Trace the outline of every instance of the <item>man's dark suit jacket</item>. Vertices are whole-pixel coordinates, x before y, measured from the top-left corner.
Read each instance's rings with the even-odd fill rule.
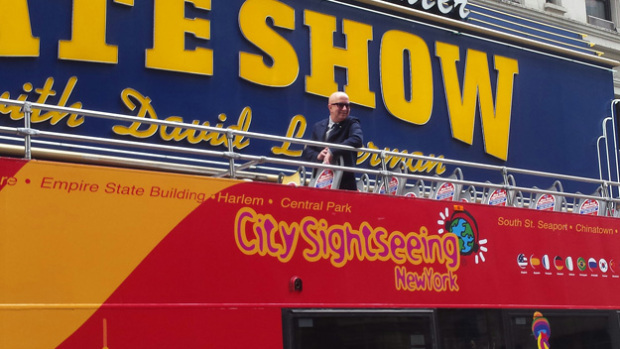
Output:
[[[328,139],[324,139],[329,123],[329,119],[325,119],[318,122],[313,126],[311,139],[317,141],[322,141],[357,147],[363,146],[363,134],[359,119],[349,115],[345,120],[337,125],[330,133]],[[345,166],[355,166],[357,156],[357,152],[344,150],[340,149],[330,148],[334,161],[338,164],[338,158],[342,157]],[[340,189],[357,190],[356,182],[354,173],[350,172],[344,172],[340,184]],[[304,149],[302,157],[306,160],[313,162],[318,162],[317,156],[323,148],[308,146]]]

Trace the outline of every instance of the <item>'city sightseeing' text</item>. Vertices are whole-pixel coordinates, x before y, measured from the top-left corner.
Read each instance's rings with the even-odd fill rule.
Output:
[[[243,207],[237,213],[234,225],[234,235],[236,244],[240,251],[247,255],[272,256],[285,263],[291,260],[299,247],[300,239],[306,244],[301,253],[305,261],[314,262],[328,260],[334,267],[341,268],[354,259],[361,261],[371,261],[392,262],[398,265],[410,264],[415,266],[423,264],[440,264],[445,266],[447,272],[455,272],[460,267],[459,239],[454,233],[445,233],[441,235],[429,235],[427,227],[421,226],[418,232],[405,233],[398,231],[388,232],[384,227],[373,227],[367,222],[362,222],[356,229],[349,223],[331,225],[324,219],[307,216],[298,222],[277,221],[271,214],[260,214],[251,208]]]

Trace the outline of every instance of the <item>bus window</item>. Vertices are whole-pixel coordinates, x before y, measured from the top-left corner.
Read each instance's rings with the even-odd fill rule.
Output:
[[[284,317],[285,328],[284,333],[285,349],[378,349],[382,348],[399,349],[435,349],[431,312],[393,311],[333,311],[318,310],[314,311],[300,310],[284,310]]]
[[[461,349],[484,348],[491,348],[500,349],[505,348],[505,342],[501,310],[497,309],[437,309],[436,313],[439,331],[438,332],[442,349]]]
[[[549,321],[550,333],[549,343],[551,348],[574,349],[607,349],[618,348],[617,338],[618,324],[618,318],[616,314],[611,312],[594,312],[541,310],[542,315]],[[533,311],[528,313],[522,312],[511,312],[509,316],[512,338],[511,340],[515,349],[523,349],[536,348],[536,341],[532,333]]]

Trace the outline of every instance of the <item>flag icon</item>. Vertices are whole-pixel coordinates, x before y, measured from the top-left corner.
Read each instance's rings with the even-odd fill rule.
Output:
[[[564,262],[563,258],[559,256],[555,256],[554,261],[554,265],[557,270],[560,271],[564,269]]]
[[[616,263],[613,259],[611,260],[610,261],[608,267],[609,265],[609,270],[613,273],[615,273]]]
[[[542,264],[546,271],[550,269],[550,260],[548,255],[544,255],[542,259]]]
[[[583,257],[579,257],[577,260],[577,266],[580,271],[585,271],[587,267],[587,265],[585,259]]]
[[[574,268],[573,261],[572,257],[568,256],[565,261],[567,269],[572,272]]]
[[[535,270],[535,267],[540,265],[541,264],[541,260],[539,258],[533,257],[535,255],[531,255],[530,258],[530,264]]]
[[[598,264],[601,271],[601,272],[606,273],[608,270],[608,264],[606,260],[604,259],[600,259]]]
[[[598,265],[597,261],[593,258],[589,258],[588,263],[588,267],[591,271],[595,271],[597,269]]]
[[[527,267],[528,263],[528,258],[523,254],[519,254],[517,258],[517,262],[519,267],[523,269],[523,268]]]

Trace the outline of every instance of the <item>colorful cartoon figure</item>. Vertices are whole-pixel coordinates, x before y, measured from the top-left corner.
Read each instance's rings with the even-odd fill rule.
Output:
[[[548,320],[539,312],[535,312],[533,316],[532,328],[532,332],[537,342],[539,349],[549,349],[550,347],[549,343],[550,333],[550,325]]]

